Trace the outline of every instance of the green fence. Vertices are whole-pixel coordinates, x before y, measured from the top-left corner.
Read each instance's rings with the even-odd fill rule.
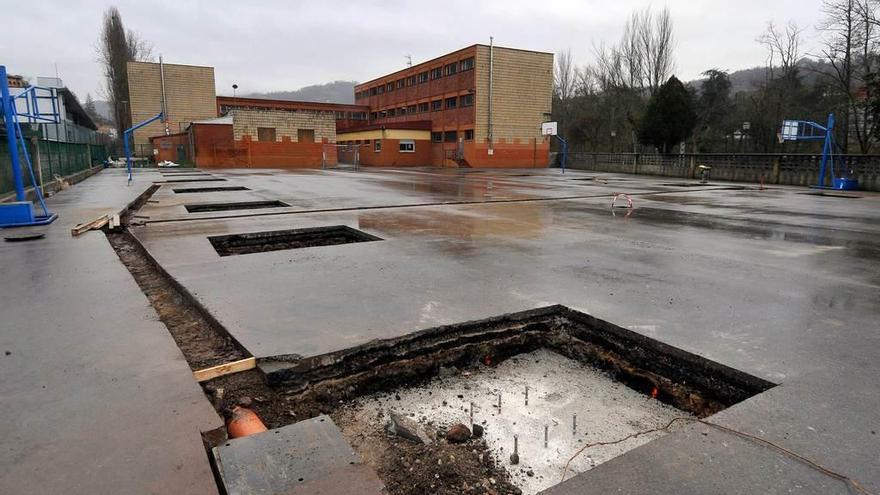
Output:
[[[35,167],[39,164],[42,174],[42,179],[44,183],[51,181],[57,175],[64,177],[81,171],[103,162],[108,157],[108,151],[105,145],[70,143],[42,140],[27,140],[27,150]],[[0,144],[0,196],[14,190],[11,162],[7,149],[5,134]],[[31,185],[31,179],[19,147],[23,177],[26,187]]]

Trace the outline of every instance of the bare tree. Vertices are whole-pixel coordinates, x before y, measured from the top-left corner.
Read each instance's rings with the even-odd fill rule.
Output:
[[[767,63],[769,79],[775,79],[777,67],[781,70],[781,78],[790,79],[796,76],[797,69],[803,54],[800,49],[804,30],[793,21],[789,21],[783,30],[779,29],[771,20],[767,25],[767,30],[756,40],[765,46],[768,52]]]
[[[642,56],[644,60],[644,68],[646,83],[652,94],[669,79],[675,67],[673,55],[674,44],[673,27],[668,6],[655,15],[649,8],[643,11],[640,30]]]
[[[870,0],[825,0],[823,4],[824,18],[818,27],[824,34],[821,56],[828,64],[830,68],[825,74],[839,92],[842,114],[838,119],[842,145],[846,151],[849,143],[854,137],[861,153],[867,153],[874,146],[876,121],[870,117],[870,113],[865,96],[866,78],[875,71],[877,59],[878,27],[876,19],[877,2]]]
[[[572,99],[576,89],[577,76],[570,48],[557,53],[554,71],[554,103],[557,108],[557,115],[560,121],[560,130],[563,135],[568,135],[568,130],[567,126],[570,125],[570,118],[572,106]]]
[[[117,8],[111,6],[105,11],[97,47],[98,59],[103,67],[105,79],[104,91],[113,113],[118,134],[121,138],[124,131],[131,126],[131,116],[128,98],[127,62],[131,61],[148,60],[152,58],[152,47],[132,31],[126,31],[120,14]]]

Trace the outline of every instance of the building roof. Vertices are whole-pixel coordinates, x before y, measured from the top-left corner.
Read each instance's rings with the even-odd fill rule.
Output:
[[[225,116],[209,119],[197,120],[190,123],[192,124],[204,124],[213,125],[217,124],[222,125],[229,125],[233,124],[233,118],[230,114]]]
[[[217,100],[218,110],[220,106],[245,107],[282,110],[341,111],[369,112],[369,106],[365,105],[348,104],[313,102],[242,97],[217,96]]]
[[[69,119],[76,124],[93,130],[97,130],[97,126],[91,118],[85,111],[75,95],[67,88],[63,87],[56,90],[62,99]]]

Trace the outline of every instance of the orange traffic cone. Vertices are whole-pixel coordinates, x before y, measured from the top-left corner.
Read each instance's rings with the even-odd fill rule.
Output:
[[[237,438],[267,431],[266,427],[262,421],[255,412],[250,409],[241,406],[237,406],[233,409],[231,417],[227,423],[227,430],[229,438]]]

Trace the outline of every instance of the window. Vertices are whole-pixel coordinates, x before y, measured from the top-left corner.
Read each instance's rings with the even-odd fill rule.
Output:
[[[472,106],[474,103],[474,95],[472,94],[467,94],[460,97],[460,106],[465,107]]]
[[[381,111],[379,111],[379,118],[386,118],[387,114],[387,111],[383,110]]]
[[[442,68],[438,67],[439,68],[435,68],[430,71],[430,77],[432,80],[441,78],[443,76],[443,72]]]
[[[408,86],[412,86],[416,85],[417,78],[414,74],[414,76],[410,76],[406,78],[406,85]]]
[[[471,129],[469,129],[464,131],[464,139],[467,141],[472,141],[474,138],[474,131]]]
[[[297,142],[304,142],[315,143],[315,133],[314,129],[297,129]]]
[[[394,84],[392,81],[391,83],[387,83],[385,87],[387,93],[388,92],[392,92],[394,89]]]
[[[431,134],[431,138],[433,142],[442,142],[443,138],[443,133],[441,132],[432,132]]]
[[[465,59],[460,62],[460,71],[465,71],[470,70],[474,68],[474,59],[472,56],[471,58]]]
[[[392,108],[387,111],[387,116],[390,117],[394,117],[396,114],[396,109]]]
[[[450,63],[452,64],[448,64],[444,67],[445,75],[448,76],[455,74],[458,70],[458,63]]]
[[[380,139],[376,139],[374,142],[374,152],[381,152],[381,141]]]
[[[436,100],[431,102],[431,110],[433,111],[437,111],[442,110],[442,106],[443,102],[442,100]]]
[[[405,80],[404,79],[400,79],[396,81],[396,87],[397,89],[401,89],[404,88],[405,82]]]
[[[267,127],[257,127],[257,140],[261,142],[269,142],[276,141],[276,129]]]
[[[444,141],[447,142],[456,142],[457,140],[457,132],[455,131],[446,131],[444,134]]]
[[[399,152],[404,153],[414,153],[415,149],[415,144],[414,140],[401,140],[399,143]]]
[[[362,120],[367,120],[367,113],[365,112],[352,112],[351,116],[353,120],[359,120],[364,121]]]
[[[376,120],[378,116],[378,113],[376,112],[371,112],[370,115],[370,120]]]
[[[426,70],[425,72],[419,73],[417,77],[418,77],[418,83],[424,83],[428,81],[429,77],[429,74]]]
[[[451,98],[446,98],[445,103],[445,107],[448,109],[453,109],[457,107],[458,98],[456,97],[449,97]]]
[[[377,95],[377,88],[375,87],[371,88],[370,89],[370,96],[374,96]]]
[[[418,103],[418,112],[420,113],[424,113],[429,111],[429,104],[428,102]]]
[[[410,114],[415,114],[417,111],[417,106],[415,105],[409,105],[407,108],[407,113]]]
[[[385,86],[378,86],[377,89],[377,93],[381,95],[382,94],[384,94],[385,90]]]
[[[335,114],[335,119],[340,120],[345,119],[345,112],[340,111],[336,111]]]
[[[401,115],[406,115],[408,112],[406,107],[401,107],[397,109],[397,114],[403,116]]]

